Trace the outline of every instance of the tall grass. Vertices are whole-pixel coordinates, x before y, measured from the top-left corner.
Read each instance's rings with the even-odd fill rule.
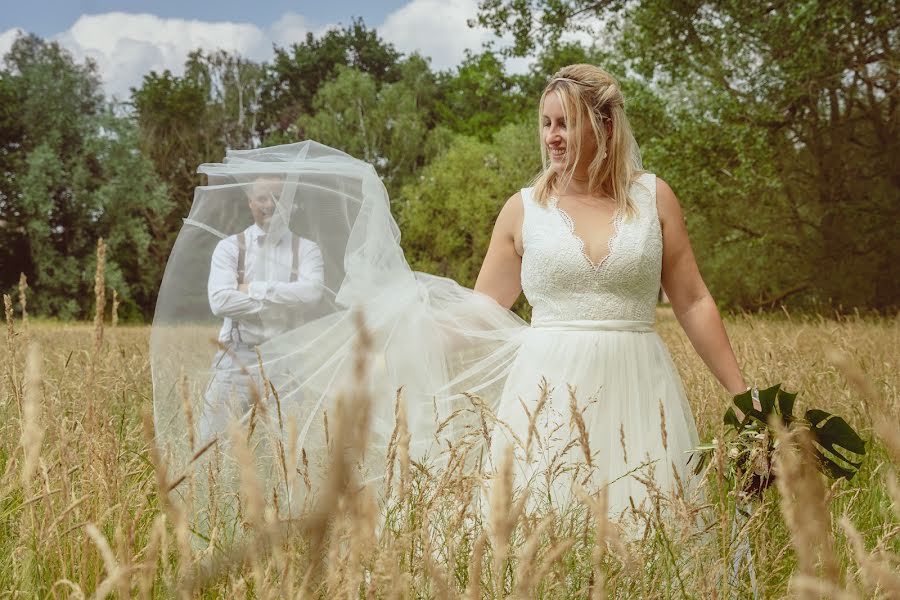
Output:
[[[640,514],[642,538],[633,539],[625,525],[608,519],[605,495],[575,491],[582,502],[564,514],[535,512],[512,488],[511,463],[502,464],[489,491],[491,510],[486,519],[475,501],[483,483],[462,441],[442,469],[412,461],[402,393],[392,399],[397,419],[389,450],[386,495],[380,498],[355,484],[353,464],[363,450],[371,399],[362,385],[348,389],[329,418],[330,457],[317,502],[301,514],[283,514],[284,497],[262,488],[255,469],[247,429],[233,428],[227,435],[236,464],[236,502],[213,494],[208,500],[212,525],[198,545],[186,507],[169,492],[182,474],[166,472],[154,442],[150,413],[151,393],[147,351],[148,328],[123,325],[102,332],[102,317],[94,327],[29,321],[27,334],[6,298],[7,342],[0,350],[0,596],[186,598],[192,597],[449,598],[744,598],[750,591],[746,572],[729,588],[729,569],[737,549],[731,533],[735,504],[717,467],[728,459],[720,452],[706,476],[706,501],[701,506],[680,494],[656,496],[656,505]],[[900,320],[801,316],[734,316],[726,323],[748,379],[761,385],[779,381],[802,392],[798,400],[845,416],[871,442],[865,464],[854,480],[826,485],[812,465],[805,439],[795,432],[780,432],[776,458],[777,486],[769,490],[739,534],[750,539],[762,598],[900,598],[900,407],[897,350],[900,345]],[[658,324],[682,376],[702,438],[722,437],[721,417],[727,398],[693,351],[669,312],[659,312]],[[296,424],[288,418],[278,466],[284,490],[307,485],[310,458],[296,448]],[[574,441],[589,458],[589,439],[572,395]],[[211,450],[199,448],[210,481],[225,470]],[[356,381],[366,379],[367,338],[361,325]],[[195,475],[180,484],[196,491],[216,485]],[[698,515],[706,515],[708,530],[697,529]]]

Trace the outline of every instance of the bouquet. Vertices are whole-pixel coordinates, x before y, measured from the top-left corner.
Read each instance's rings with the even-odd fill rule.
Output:
[[[801,417],[793,414],[797,393],[788,393],[777,384],[764,390],[753,389],[733,397],[733,406],[728,408],[723,418],[726,430],[723,442],[725,454],[725,477],[731,488],[741,491],[744,497],[761,497],[774,478],[772,471],[772,456],[778,442],[770,429],[770,419],[777,419],[785,428],[806,427],[809,432],[818,469],[831,479],[852,479],[861,465],[861,460],[854,460],[849,454],[864,456],[866,452],[865,442],[842,417],[812,407]],[[696,458],[695,473],[699,474],[713,455],[719,442],[714,440],[696,447],[690,461]],[[744,414],[743,419],[738,419],[735,406]]]

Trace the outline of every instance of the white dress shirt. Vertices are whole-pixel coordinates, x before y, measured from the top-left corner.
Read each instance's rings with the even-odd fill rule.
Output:
[[[220,241],[213,252],[208,283],[209,304],[214,315],[225,318],[218,340],[226,344],[233,341],[253,345],[259,344],[289,329],[297,324],[304,308],[317,302],[322,296],[324,285],[322,253],[316,243],[301,237],[299,241],[298,259],[299,265],[297,281],[290,282],[293,256],[293,235],[287,231],[276,244],[268,246],[264,251],[259,238],[267,233],[254,223],[244,231],[245,239],[244,282],[249,285],[248,293],[239,291],[238,270],[239,249],[237,235],[233,235]],[[233,333],[240,339],[232,340]]]

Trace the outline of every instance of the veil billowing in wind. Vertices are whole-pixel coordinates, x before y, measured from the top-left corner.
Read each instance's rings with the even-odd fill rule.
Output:
[[[438,424],[460,408],[471,406],[463,391],[497,400],[526,323],[488,298],[447,279],[411,271],[399,244],[400,232],[390,213],[386,190],[371,165],[313,141],[252,150],[229,151],[222,163],[200,165],[199,172],[208,176],[208,184],[196,188],[193,204],[174,245],[161,286],[151,334],[151,356],[157,441],[170,473],[177,475],[198,468],[192,457],[216,437],[219,450],[228,455],[222,407],[227,404],[229,421],[251,422],[251,445],[263,479],[293,511],[314,494],[320,460],[327,452],[325,413],[332,414],[337,395],[352,374],[357,311],[361,311],[372,340],[370,382],[373,398],[370,444],[360,479],[375,484],[385,476],[385,457],[395,422],[395,398],[401,385],[407,413],[411,458],[434,457],[466,420],[438,431]],[[276,472],[285,447],[309,457],[312,485],[285,489]],[[285,442],[289,428],[297,437]]]

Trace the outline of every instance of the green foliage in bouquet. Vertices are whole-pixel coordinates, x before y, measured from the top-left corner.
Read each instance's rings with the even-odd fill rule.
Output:
[[[771,472],[772,454],[777,443],[770,430],[769,423],[771,418],[779,419],[786,428],[798,426],[808,428],[819,470],[832,479],[843,478],[849,480],[855,475],[862,463],[850,458],[849,453],[862,456],[866,453],[865,442],[843,418],[820,409],[808,409],[802,417],[793,414],[797,393],[788,393],[777,384],[758,392],[759,409],[754,406],[753,390],[749,390],[732,398],[734,406],[728,408],[723,418],[726,428],[725,451],[728,459],[727,476],[747,493],[760,494],[775,480]],[[695,472],[700,473],[714,452],[717,445],[714,441],[696,448]],[[744,414],[743,419],[738,419],[735,406]]]

